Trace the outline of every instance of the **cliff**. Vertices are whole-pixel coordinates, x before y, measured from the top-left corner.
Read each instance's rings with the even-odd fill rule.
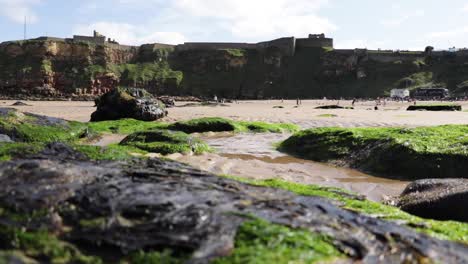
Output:
[[[270,98],[373,97],[387,95],[390,90],[397,87],[445,86],[456,94],[464,94],[468,87],[468,55],[461,51],[456,53],[442,52],[402,52],[359,50],[335,50],[331,48],[302,45],[296,47],[292,50],[279,41],[277,46],[274,42],[254,48],[236,49],[232,48],[220,49],[205,49],[175,48],[169,45],[151,44],[135,47],[115,45],[100,45],[67,41],[41,40],[9,42],[0,44],[0,93],[5,96],[70,97],[83,95],[92,96],[98,95],[118,86],[133,86],[145,88],[154,94],[208,96],[257,99]]]

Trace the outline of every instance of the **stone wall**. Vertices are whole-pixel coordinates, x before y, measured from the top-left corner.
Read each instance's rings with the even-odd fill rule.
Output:
[[[74,41],[81,42],[85,42],[92,43],[100,45],[104,45],[106,42],[106,37],[104,36],[98,36],[94,37],[86,36],[82,36],[74,35],[73,38]]]
[[[175,46],[177,51],[198,50],[207,50],[226,49],[254,49],[256,48],[256,44],[243,43],[220,43],[200,42],[186,42],[186,43],[179,45]]]
[[[387,63],[389,62],[404,61],[413,61],[418,59],[422,59],[426,58],[424,52],[393,52],[369,50],[368,53],[368,57],[370,60]]]
[[[332,38],[300,38],[296,40],[296,46],[297,48],[312,47],[333,47],[334,43]]]
[[[296,46],[296,40],[293,36],[288,38],[284,38],[276,39],[271,41],[263,42],[256,44],[256,48],[259,49],[264,49],[268,48],[273,47],[279,48],[283,53],[289,56],[293,56],[295,54]]]

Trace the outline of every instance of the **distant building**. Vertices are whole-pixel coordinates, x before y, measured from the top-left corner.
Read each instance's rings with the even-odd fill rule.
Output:
[[[80,42],[86,42],[86,43],[102,45],[106,44],[106,37],[95,30],[93,32],[93,36],[88,36],[74,35],[73,37],[73,41]],[[118,44],[115,40],[111,40],[109,37],[108,42],[108,43],[117,44]]]
[[[409,98],[410,96],[410,91],[407,89],[392,89],[391,92],[391,98],[395,98],[400,99]]]

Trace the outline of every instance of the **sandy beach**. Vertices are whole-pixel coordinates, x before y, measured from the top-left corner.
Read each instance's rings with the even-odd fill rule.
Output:
[[[169,108],[169,116],[163,120],[169,122],[204,117],[224,117],[236,120],[296,123],[304,128],[320,126],[339,126],[343,127],[364,126],[423,126],[451,124],[468,124],[468,112],[428,112],[424,111],[410,112],[405,110],[411,103],[388,102],[385,106],[379,106],[379,110],[374,111],[375,101],[357,102],[354,110],[324,110],[314,109],[318,106],[337,104],[344,106],[352,106],[352,101],[320,100],[312,100],[302,101],[302,105],[296,108],[296,100],[290,100],[282,102],[278,100],[267,100],[263,101],[240,101],[236,103],[225,104],[225,106],[193,106]],[[13,107],[20,110],[44,115],[85,122],[89,120],[91,113],[95,110],[93,102],[61,101],[22,101],[30,106],[10,106],[16,101],[0,101],[0,107]],[[458,102],[468,111],[468,101]],[[191,103],[178,101],[177,106],[183,106]],[[279,106],[284,108],[273,108]],[[421,104],[426,102],[417,102]]]

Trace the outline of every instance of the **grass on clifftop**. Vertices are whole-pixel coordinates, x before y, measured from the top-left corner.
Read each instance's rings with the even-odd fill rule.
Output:
[[[299,132],[280,144],[279,149],[297,156],[318,161],[343,163],[366,170],[384,174],[389,176],[409,179],[466,177],[466,172],[468,168],[468,125],[448,125],[447,126],[408,128],[321,128],[311,129]]]
[[[230,131],[237,132],[270,132],[275,133],[290,132],[294,132],[299,130],[299,126],[292,124],[276,124],[261,122],[235,121],[223,118],[213,117],[208,118],[203,118],[186,121],[177,122],[173,124],[169,125],[169,129],[181,131],[188,133],[218,132]]]
[[[383,219],[395,221],[403,221],[405,225],[418,231],[440,239],[462,242],[468,245],[468,223],[452,221],[443,221],[429,220],[414,216],[402,211],[398,208],[367,200],[355,199],[351,193],[338,188],[322,187],[315,185],[305,185],[276,179],[266,180],[255,180],[232,176],[224,176],[226,177],[252,185],[282,189],[290,191],[299,195],[324,197],[329,199],[338,201],[343,203],[343,208]]]

